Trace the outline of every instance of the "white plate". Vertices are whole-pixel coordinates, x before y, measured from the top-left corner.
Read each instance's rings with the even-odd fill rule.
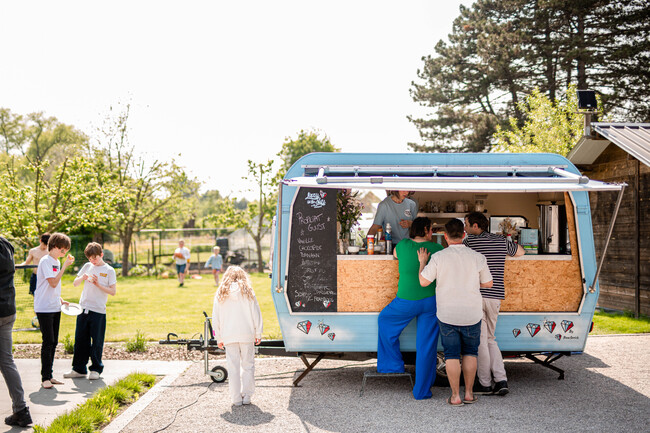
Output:
[[[61,310],[64,314],[72,316],[76,316],[81,314],[83,310],[81,308],[79,304],[73,303],[69,303],[69,305],[64,304],[61,306]]]

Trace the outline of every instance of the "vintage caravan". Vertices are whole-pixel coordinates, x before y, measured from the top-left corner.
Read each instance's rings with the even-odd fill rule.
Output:
[[[377,154],[316,153],[304,156],[292,166],[281,183],[273,241],[272,293],[286,351],[301,354],[309,370],[321,357],[351,355],[371,358],[377,351],[377,314],[396,296],[398,277],[397,260],[388,254],[342,254],[337,245],[337,191],[343,189],[372,191],[382,199],[389,190],[411,190],[420,213],[429,216],[438,228],[451,218],[463,218],[467,210],[474,208],[485,213],[495,227],[507,220],[512,223],[531,254],[507,259],[504,276],[506,291],[496,331],[496,337],[503,352],[524,355],[561,373],[552,363],[559,356],[582,351],[591,328],[598,295],[597,266],[588,191],[612,191],[612,225],[625,186],[592,181],[585,177],[564,157],[552,154]],[[404,352],[415,351],[415,320],[406,328],[401,337],[401,347]],[[448,209],[446,204],[459,202],[467,205]],[[308,364],[305,354],[313,354],[317,358]]]

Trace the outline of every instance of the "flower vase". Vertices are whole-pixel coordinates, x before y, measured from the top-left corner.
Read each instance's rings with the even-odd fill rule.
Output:
[[[339,235],[338,244],[339,254],[342,255],[348,254],[348,247],[350,244],[350,240],[349,233],[344,233]]]

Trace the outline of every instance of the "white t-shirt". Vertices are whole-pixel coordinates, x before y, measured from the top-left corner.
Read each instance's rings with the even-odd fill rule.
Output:
[[[423,277],[430,281],[436,281],[436,292],[437,316],[440,321],[446,324],[460,326],[467,326],[477,324],[483,318],[482,303],[482,297],[480,291],[480,283],[486,283],[492,280],[492,276],[489,270],[485,256],[461,244],[462,245],[451,245],[447,248],[432,255],[430,260],[421,273]]]
[[[80,301],[80,305],[83,310],[87,309],[94,312],[102,314],[106,314],[106,306],[108,294],[100,289],[89,281],[84,281],[84,285]],[[110,286],[116,283],[116,274],[114,269],[107,264],[100,266],[95,266],[88,262],[82,267],[76,276],[81,277],[85,274],[94,275],[98,276],[98,284],[105,286]]]
[[[190,252],[188,248],[185,247],[181,248],[177,248],[174,253],[175,254],[180,253],[185,257],[182,259],[175,257],[175,260],[177,265],[181,265],[186,264],[188,259],[190,259]]]
[[[56,287],[52,288],[46,279],[56,277],[61,267],[59,260],[54,258],[48,254],[41,258],[38,265],[37,272],[37,283],[36,290],[34,294],[34,311],[37,313],[55,313],[61,311],[61,304],[60,300],[61,294],[61,283],[59,282]]]
[[[409,237],[409,228],[404,228],[400,226],[400,220],[414,220],[417,215],[417,205],[413,200],[406,198],[399,204],[393,201],[390,195],[379,203],[373,224],[380,225],[385,231],[386,223],[390,223],[392,231],[392,244],[397,245],[401,240]]]

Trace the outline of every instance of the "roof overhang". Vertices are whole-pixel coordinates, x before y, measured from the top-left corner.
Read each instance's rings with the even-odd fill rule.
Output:
[[[552,166],[528,166],[514,167],[492,166],[424,166],[420,167],[380,166],[304,166],[306,175],[282,180],[285,185],[291,186],[344,189],[408,190],[412,191],[505,193],[526,192],[593,191],[619,191],[624,186],[591,180],[586,177],[569,172],[560,167]]]
[[[582,136],[567,157],[571,162],[577,165],[584,165],[593,164],[600,155],[611,142],[646,165],[650,166],[650,123],[594,123],[591,125],[594,132],[594,136]]]

